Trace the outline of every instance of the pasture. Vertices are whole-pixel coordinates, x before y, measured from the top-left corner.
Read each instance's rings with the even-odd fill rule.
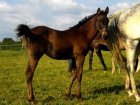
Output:
[[[125,72],[123,71],[122,70],[120,74],[117,70],[113,76],[111,73],[111,56],[110,52],[103,52],[103,57],[105,58],[105,62],[109,68],[107,72],[105,73],[103,72],[103,68],[99,61],[99,60],[95,54],[93,62],[93,70],[88,70],[88,55],[86,58],[84,65],[84,69],[82,83],[82,93],[83,101],[79,101],[75,96],[75,88],[76,84],[75,82],[72,91],[71,101],[66,101],[65,96],[65,92],[70,80],[70,74],[67,70],[68,66],[68,61],[60,61],[49,58],[44,55],[40,61],[36,70],[35,73],[34,77],[33,82],[35,97],[37,101],[37,105],[139,105],[140,103],[136,103],[134,97],[129,98],[124,88],[125,76]],[[26,88],[25,75],[25,71],[27,63],[28,57],[26,51],[22,50],[18,51],[4,50],[6,51],[0,51],[0,105],[28,105]],[[139,94],[140,92],[140,71],[139,73],[135,73],[135,79]]]

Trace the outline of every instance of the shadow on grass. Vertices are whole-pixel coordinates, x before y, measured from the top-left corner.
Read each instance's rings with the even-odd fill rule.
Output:
[[[97,98],[99,94],[107,94],[112,93],[116,94],[116,95],[120,93],[120,91],[125,90],[125,89],[124,85],[118,85],[120,86],[116,85],[115,86],[102,88],[97,88],[92,91],[93,92],[88,92],[90,95],[88,97],[84,98],[84,100],[88,100],[92,98],[93,99]]]
[[[102,94],[111,93],[119,94],[120,91],[125,89],[124,85],[119,85],[121,86],[114,85],[116,86],[110,87],[100,88],[93,91],[92,93],[95,94],[97,94],[104,93]]]
[[[94,67],[92,70],[86,69],[83,71],[85,72],[98,71],[104,71],[102,72],[107,71],[111,71],[113,69],[111,68],[107,68],[109,69],[105,70],[102,68],[98,68],[94,69]]]

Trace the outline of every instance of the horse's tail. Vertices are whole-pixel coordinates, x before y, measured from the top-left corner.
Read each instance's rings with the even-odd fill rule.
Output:
[[[33,40],[35,36],[33,34],[28,26],[23,24],[20,24],[17,28],[16,30],[17,34],[18,37],[22,37],[23,36],[32,40],[32,38]]]
[[[121,39],[119,35],[119,31],[118,30],[117,25],[115,22],[114,24],[110,24],[109,28],[109,32],[108,39],[107,43],[110,49],[113,56],[116,61],[120,66],[121,68],[125,70],[126,68],[126,58],[122,55],[119,44],[120,43],[119,40]]]

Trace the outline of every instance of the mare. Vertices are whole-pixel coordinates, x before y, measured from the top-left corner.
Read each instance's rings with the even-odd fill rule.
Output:
[[[134,6],[133,7],[122,10],[115,13],[110,17],[110,21],[108,29],[113,32],[110,33],[112,34],[108,34],[107,41],[110,47],[110,49],[112,53],[115,57],[118,62],[126,71],[126,77],[125,88],[127,91],[127,92],[129,95],[130,96],[134,95],[136,99],[136,101],[140,101],[140,97],[137,91],[134,77],[134,73],[135,69],[134,67],[136,63],[136,58],[138,57],[139,59],[140,49],[140,4],[138,4]],[[119,41],[117,35],[114,34],[117,34],[122,38],[125,45],[126,52],[127,62],[124,62],[122,55],[120,51],[118,43]],[[139,64],[138,65],[139,67]]]
[[[32,81],[34,73],[35,70],[39,60],[42,56],[44,54],[45,54],[50,57],[59,60],[63,60],[72,59],[73,63],[72,68],[70,83],[66,92],[66,97],[69,101],[70,98],[72,86],[76,78],[77,82],[77,85],[76,94],[79,99],[81,99],[81,85],[83,69],[83,64],[86,56],[88,52],[92,41],[96,35],[101,34],[104,39],[107,36],[108,32],[108,25],[109,19],[108,21],[107,15],[109,11],[109,10],[108,6],[104,11],[99,8],[97,10],[96,14],[90,15],[92,16],[87,17],[82,20],[76,25],[67,30],[62,31],[53,29],[46,26],[38,26],[31,29],[26,25],[22,24],[19,25],[16,30],[17,32],[17,36],[19,37],[23,37],[24,44],[27,50],[29,57],[29,59],[26,71],[26,76],[28,95],[28,101],[33,102],[34,104],[35,98],[33,92]]]

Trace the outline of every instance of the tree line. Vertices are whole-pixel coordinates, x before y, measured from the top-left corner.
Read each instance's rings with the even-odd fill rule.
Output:
[[[10,38],[6,37],[8,38],[4,38],[0,43],[2,45],[10,45],[17,44],[21,44],[21,40],[17,41],[13,40],[15,39]]]

